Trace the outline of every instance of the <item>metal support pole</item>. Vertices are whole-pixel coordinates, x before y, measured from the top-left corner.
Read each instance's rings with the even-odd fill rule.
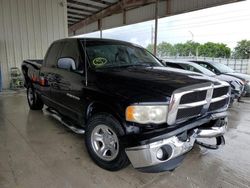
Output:
[[[98,28],[100,32],[100,38],[102,38],[102,19],[98,19]]]
[[[122,12],[123,16],[123,25],[126,25],[127,21],[126,20],[126,10],[124,8]]]
[[[159,0],[156,0],[155,5],[155,26],[154,41],[154,52],[153,50],[155,56],[157,53],[157,41],[158,27],[158,6]]]

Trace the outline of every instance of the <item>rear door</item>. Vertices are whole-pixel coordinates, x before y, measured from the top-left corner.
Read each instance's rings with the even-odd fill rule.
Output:
[[[85,84],[84,67],[84,63],[82,59],[82,55],[79,50],[80,47],[77,40],[70,40],[65,42],[61,52],[59,56],[58,60],[64,58],[70,58],[74,60],[75,64],[76,70],[70,70],[59,68],[58,65],[55,72],[55,82],[52,87],[52,93],[53,97],[57,104],[61,106],[61,113],[79,122],[81,121],[83,115],[84,103],[85,105],[84,98],[84,88]]]
[[[51,94],[51,87],[54,82],[54,72],[56,68],[57,61],[59,54],[61,51],[63,44],[63,42],[57,41],[58,42],[54,42],[49,48],[45,56],[44,62],[42,68],[41,66],[40,75],[40,80],[42,95],[45,101],[47,101],[47,105],[52,105],[51,102],[53,99],[53,98]]]

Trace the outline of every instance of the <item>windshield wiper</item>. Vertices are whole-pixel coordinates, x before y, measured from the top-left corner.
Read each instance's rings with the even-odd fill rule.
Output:
[[[127,67],[151,67],[154,65],[144,64],[129,64],[125,65],[113,66],[118,68],[121,67],[121,68],[124,67],[122,68]]]
[[[142,64],[127,64],[121,65],[123,64],[118,65],[120,64],[116,65],[107,65],[97,69],[101,69],[114,68],[119,68],[134,67],[154,67],[154,65],[145,63],[140,63]]]

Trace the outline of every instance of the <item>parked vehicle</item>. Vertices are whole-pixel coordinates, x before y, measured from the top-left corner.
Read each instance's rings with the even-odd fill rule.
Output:
[[[239,100],[242,95],[243,95],[244,91],[244,83],[242,80],[235,77],[223,74],[217,75],[211,71],[197,64],[192,62],[182,61],[169,60],[166,62],[166,66],[176,68],[178,68],[190,71],[199,73],[204,74],[211,77],[214,77],[220,80],[225,81],[230,84],[231,88],[231,105],[234,101],[235,100]]]
[[[240,79],[244,82],[245,86],[245,94],[248,96],[250,96],[250,75],[236,72],[232,69],[229,67],[221,63],[218,63],[210,61],[191,61],[198,64],[208,69],[218,75],[223,74],[224,74],[228,75],[233,76]]]
[[[225,82],[187,71],[164,67],[156,58],[143,48],[133,44],[114,40],[98,39],[71,38],[55,41],[49,48],[43,62],[34,60],[25,60],[22,65],[22,69],[27,89],[27,100],[31,110],[41,110],[45,104],[49,107],[49,111],[61,117],[61,121],[75,132],[85,132],[85,142],[88,152],[95,163],[105,169],[113,171],[118,170],[126,166],[131,162],[134,168],[146,172],[157,172],[175,169],[184,158],[186,153],[192,149],[195,143],[210,149],[217,149],[225,143],[223,136],[227,122],[227,109],[229,104],[230,86]],[[216,144],[212,145],[200,142],[196,138],[216,138]]]

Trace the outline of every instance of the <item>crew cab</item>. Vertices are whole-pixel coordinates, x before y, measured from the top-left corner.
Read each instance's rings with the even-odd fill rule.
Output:
[[[131,162],[134,168],[146,172],[157,172],[175,169],[182,161],[187,153],[193,148],[195,143],[210,149],[217,149],[226,142],[223,137],[227,123],[227,110],[230,98],[230,86],[225,82],[199,74],[188,71],[165,67],[156,57],[142,47],[129,43],[115,40],[84,38],[69,38],[53,42],[46,53],[44,60],[26,60],[21,64],[27,90],[27,100],[31,110],[42,110],[45,104],[49,112],[57,115],[63,123],[76,132],[81,133],[85,132],[85,144],[90,156],[96,164],[105,169],[115,171],[123,168]],[[216,140],[216,144],[212,145],[200,141],[199,138],[212,138]]]

